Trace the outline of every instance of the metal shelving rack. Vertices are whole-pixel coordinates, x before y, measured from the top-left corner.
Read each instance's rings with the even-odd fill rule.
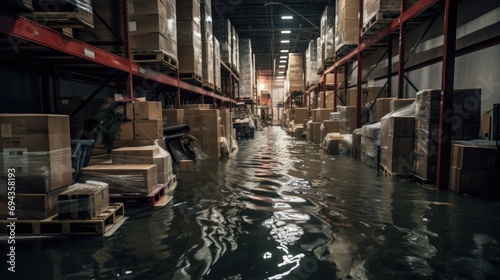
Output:
[[[438,148],[438,168],[436,182],[436,188],[448,188],[449,172],[448,167],[450,163],[451,143],[450,137],[443,137],[443,135],[452,135],[451,123],[444,121],[443,112],[452,109],[453,84],[454,70],[457,19],[457,11],[458,1],[452,0],[420,0],[411,7],[406,9],[407,5],[406,0],[400,0],[400,15],[392,21],[389,25],[364,41],[362,36],[363,20],[359,16],[359,31],[358,46],[344,57],[335,60],[333,65],[324,71],[321,78],[323,82],[318,84],[318,88],[312,87],[305,93],[310,96],[311,92],[322,86],[323,94],[323,100],[325,100],[326,88],[326,75],[330,73],[334,73],[334,84],[337,85],[337,69],[352,61],[357,61],[357,125],[361,128],[361,99],[361,87],[363,83],[362,64],[362,53],[376,46],[380,42],[390,37],[398,30],[399,61],[405,61],[405,46],[406,24],[416,17],[423,14],[427,10],[440,2],[444,5],[445,18],[444,23],[444,33],[442,83],[441,88],[443,92],[441,105]],[[397,98],[403,98],[403,85],[405,80],[411,83],[404,75],[405,72],[404,63],[400,63],[398,69]],[[334,88],[334,108],[336,111],[337,103],[337,95],[338,89],[336,85]],[[392,50],[391,39],[389,39],[388,48],[389,59],[392,58]],[[359,14],[363,15],[363,0],[359,0]],[[388,80],[392,77],[391,61],[389,61]],[[390,91],[390,81],[388,84]]]
[[[1,48],[10,52],[14,49],[18,53],[22,55],[21,60],[27,64],[33,63],[43,65],[44,61],[48,62],[56,68],[62,65],[71,72],[77,73],[82,77],[101,79],[105,77],[109,77],[118,75],[121,81],[125,80],[126,92],[129,98],[133,98],[133,81],[139,79],[145,79],[149,82],[156,83],[177,93],[177,106],[178,108],[183,93],[200,95],[202,97],[209,97],[222,102],[235,103],[231,91],[225,96],[216,93],[185,82],[176,77],[165,74],[134,62],[130,58],[130,51],[128,45],[128,38],[125,38],[125,57],[113,54],[99,48],[63,35],[57,31],[21,16],[0,13],[0,33],[4,34],[11,43],[11,48]],[[235,74],[230,71],[225,73],[232,80],[238,80]],[[124,13],[124,33],[127,34],[127,13]],[[124,10],[127,11],[126,2],[124,1]],[[105,84],[109,83],[108,79]]]

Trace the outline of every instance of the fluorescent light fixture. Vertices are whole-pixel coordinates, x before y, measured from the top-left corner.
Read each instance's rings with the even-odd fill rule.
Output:
[[[286,50],[281,50],[282,53],[288,53],[290,51]]]
[[[280,59],[287,59],[289,57],[285,56],[280,56]]]
[[[282,79],[286,77],[283,76],[278,76],[275,78]]]
[[[288,61],[284,60],[280,60],[280,63],[286,63]]]
[[[293,19],[293,16],[283,16],[280,18],[289,20]]]
[[[277,67],[281,68],[285,68],[287,66],[283,65],[280,65]]]
[[[289,34],[292,32],[289,30],[282,30],[281,33],[284,34]]]
[[[278,71],[279,74],[284,74],[286,72],[282,71]]]
[[[290,40],[281,40],[281,43],[290,43]]]

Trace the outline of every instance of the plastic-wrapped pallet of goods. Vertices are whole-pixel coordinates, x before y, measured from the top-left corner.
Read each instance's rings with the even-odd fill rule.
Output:
[[[24,15],[47,26],[59,28],[94,28],[93,12],[91,0],[49,0],[45,1],[33,1],[34,12],[30,13]]]
[[[304,93],[304,76],[303,53],[290,53],[289,56],[287,76],[289,84],[288,91],[290,93]]]
[[[401,0],[363,0],[363,26],[362,31],[363,35],[371,35],[385,27],[395,18],[399,16],[400,12],[400,8]],[[408,0],[407,3],[407,8],[412,7],[419,0]]]
[[[203,86],[209,89],[214,90],[215,84],[214,61],[214,45],[213,30],[212,13],[212,9],[211,0],[201,0],[201,23],[202,45],[202,72]]]
[[[239,76],[240,84],[239,82],[240,87],[239,98],[248,98],[253,99],[253,85],[254,87],[253,73],[254,69],[252,61],[252,54],[251,39],[247,38],[241,38],[240,41],[240,53],[239,57],[240,61],[240,65],[242,66],[241,71]]]
[[[214,41],[214,83],[215,91],[218,93],[222,92],[221,91],[221,86],[222,82],[221,77],[221,65],[220,48],[220,44],[217,38],[215,36],[213,37]]]
[[[321,49],[320,55],[321,57],[320,65],[324,68],[326,66],[330,66],[333,62],[334,48],[333,50],[334,39],[333,32],[336,30],[332,30],[332,34],[328,34],[330,28],[335,28],[335,10],[336,10],[335,6],[326,6],[321,18],[320,27]],[[329,50],[332,53],[328,53]]]
[[[182,79],[198,84],[202,84],[202,44],[201,21],[201,8],[198,0],[193,0],[185,1],[177,0],[177,26],[178,46],[179,68],[179,74]]]
[[[320,37],[318,37],[316,41],[317,57],[317,74],[319,75],[323,74],[324,69],[325,70],[323,66],[322,55],[322,49],[323,51],[322,42],[322,38]]]
[[[214,26],[214,36],[218,39],[220,46],[220,59],[224,62],[229,68],[233,62],[232,59],[232,39],[231,35],[232,31],[232,27],[231,22],[227,19],[220,18],[213,22]]]
[[[362,161],[371,167],[378,168],[378,148],[380,141],[380,136],[381,124],[382,123],[378,122],[370,125],[364,125],[361,130],[361,161]]]
[[[359,38],[359,25],[358,21],[359,3],[358,1],[342,0],[337,1],[337,11],[336,9],[337,16],[335,34],[335,51],[338,56],[342,56],[346,54],[351,50],[357,46]]]

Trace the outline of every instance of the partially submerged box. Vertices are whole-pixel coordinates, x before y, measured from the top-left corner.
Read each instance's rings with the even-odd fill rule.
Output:
[[[69,186],[67,190],[58,195],[58,216],[60,220],[90,220],[96,218],[109,208],[109,189],[108,184],[102,182],[92,181],[88,181],[84,183],[77,183]]]
[[[180,160],[180,165],[179,163],[180,171],[183,172],[187,172],[192,171],[194,170],[193,161],[191,160]]]

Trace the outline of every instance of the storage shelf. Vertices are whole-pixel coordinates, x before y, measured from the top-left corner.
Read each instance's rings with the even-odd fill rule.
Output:
[[[163,84],[187,92],[211,97],[226,102],[237,103],[235,101],[211,91],[202,88],[177,79],[177,78],[153,70],[136,63],[128,59],[108,52],[93,46],[69,37],[64,36],[59,32],[39,24],[21,16],[16,16],[0,14],[0,33],[7,35],[5,42],[2,46],[2,51],[17,52],[25,54],[27,58],[33,62],[39,61],[43,64],[43,57],[50,58],[52,65],[61,65],[69,67],[78,68],[84,72],[97,74],[111,70],[117,70]],[[37,46],[42,46],[44,50],[36,49]],[[30,48],[36,50],[30,53]],[[230,74],[237,78],[230,70]]]

